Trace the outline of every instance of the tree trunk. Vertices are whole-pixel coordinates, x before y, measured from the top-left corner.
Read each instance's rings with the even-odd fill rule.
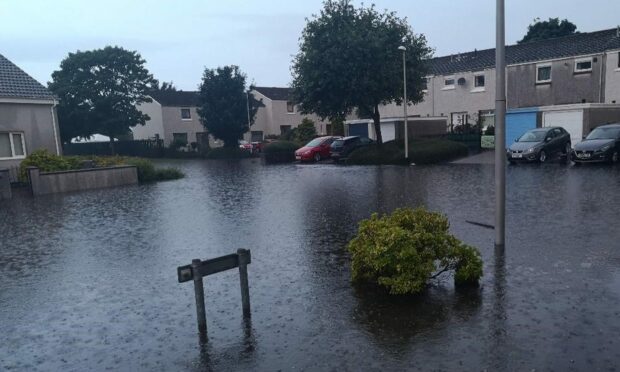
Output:
[[[380,116],[379,109],[378,105],[375,105],[374,110],[372,117],[373,117],[374,125],[376,136],[376,141],[378,146],[382,146],[382,137],[380,120]]]
[[[115,156],[115,150],[114,141],[114,137],[110,135],[109,137],[110,141],[110,147],[111,155],[114,156]]]

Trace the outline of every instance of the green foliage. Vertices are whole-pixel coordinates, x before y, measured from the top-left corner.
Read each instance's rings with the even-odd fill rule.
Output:
[[[308,21],[302,33],[300,44],[300,50],[293,60],[293,84],[295,101],[299,103],[303,113],[314,113],[323,119],[343,118],[357,107],[362,113],[372,114],[380,144],[380,115],[378,109],[380,105],[392,102],[401,103],[403,95],[403,77],[402,52],[397,48],[402,45],[406,47],[408,100],[410,104],[422,101],[427,71],[427,60],[431,55],[432,50],[428,47],[424,35],[415,35],[405,19],[398,18],[394,12],[378,12],[374,6],[357,8],[346,0],[325,1],[321,12]]]
[[[335,118],[337,119],[333,119],[330,121],[331,127],[331,133],[327,133],[330,135],[335,136],[344,136],[344,120],[340,118]]]
[[[53,72],[49,89],[60,98],[57,109],[62,141],[67,142],[76,137],[88,137],[97,133],[116,138],[128,133],[131,127],[145,124],[149,117],[136,108],[137,104],[152,101],[146,94],[158,83],[144,66],[146,62],[137,51],[128,51],[120,47],[108,46],[102,49],[72,52],[61,62],[60,69]]]
[[[249,130],[248,123],[248,108],[249,112],[250,125],[253,123],[258,107],[262,105],[261,101],[256,100],[253,95],[245,92],[246,75],[241,72],[237,66],[226,66],[213,69],[205,69],[200,88],[198,113],[207,131],[216,138],[223,140],[225,147],[236,147],[239,139]]]
[[[448,271],[454,271],[455,284],[464,284],[477,283],[482,274],[482,261],[479,253],[476,249],[461,242],[449,233],[449,224],[446,217],[438,213],[430,212],[422,208],[415,209],[405,208],[396,210],[390,215],[379,216],[376,212],[370,218],[360,222],[357,236],[349,242],[348,249],[352,257],[352,280],[372,283],[387,288],[391,294],[411,294],[421,292],[431,280]]]
[[[436,139],[429,140],[418,140],[410,141],[409,146],[409,162],[404,159],[404,144],[400,141],[390,141],[381,146],[372,145],[354,150],[347,159],[347,164],[366,165],[393,164],[395,165],[412,163],[419,164],[430,164],[441,163],[453,160],[457,158],[467,156],[468,152],[468,147],[458,142]]]
[[[295,135],[295,140],[300,143],[304,143],[304,144],[308,142],[317,136],[317,134],[315,126],[314,121],[308,118],[303,118],[302,122],[298,126]]]
[[[248,150],[244,150],[237,147],[221,147],[219,148],[215,148],[209,151],[206,156],[207,159],[240,159],[252,157]]]
[[[292,128],[289,130],[284,132],[279,138],[280,139],[284,141],[296,141],[298,128]]]
[[[265,156],[265,160],[270,163],[287,162],[293,161],[296,159],[294,154],[297,149],[301,147],[298,143],[290,141],[278,141],[268,144],[263,150]]]
[[[46,150],[36,150],[27,156],[22,162],[20,166],[20,178],[23,182],[27,180],[27,175],[26,168],[30,166],[38,167],[43,172],[51,172],[84,169],[86,164],[96,168],[109,167],[123,165],[133,165],[137,167],[138,173],[138,178],[140,182],[150,182],[164,180],[183,178],[184,174],[180,170],[173,168],[167,168],[159,169],[155,168],[152,162],[148,160],[140,158],[126,158],[118,156],[105,157],[97,156],[60,156],[50,153]]]
[[[561,20],[558,18],[551,18],[547,21],[541,21],[540,18],[535,18],[532,24],[528,25],[528,31],[522,40],[518,41],[519,44],[529,42],[553,38],[570,35],[577,33],[577,26],[566,19]]]

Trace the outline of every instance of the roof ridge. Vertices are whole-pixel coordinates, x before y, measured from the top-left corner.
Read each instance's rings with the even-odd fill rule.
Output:
[[[0,97],[18,98],[27,99],[46,99],[53,100],[57,97],[45,86],[25,71],[2,54],[0,54],[0,78],[5,78],[5,80],[0,79]]]

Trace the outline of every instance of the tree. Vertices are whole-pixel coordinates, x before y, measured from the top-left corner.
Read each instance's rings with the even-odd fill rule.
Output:
[[[296,137],[295,135],[297,141],[304,144],[317,136],[317,134],[314,121],[308,118],[303,118],[301,123],[297,126]]]
[[[172,91],[176,92],[177,90],[176,85],[175,87],[173,81],[167,82],[164,81],[160,86],[156,86],[155,89],[163,92],[167,92]]]
[[[551,18],[547,21],[540,21],[540,18],[534,18],[533,23],[528,26],[528,31],[522,40],[518,41],[519,44],[529,42],[553,38],[570,35],[577,33],[577,26],[566,19],[561,20],[558,18]]]
[[[344,136],[344,120],[341,118],[335,118],[330,121],[331,127],[331,133],[327,133],[333,136]]]
[[[407,48],[407,73],[408,103],[417,103],[423,99],[424,78],[427,73],[426,60],[432,55],[424,36],[414,34],[405,19],[398,18],[394,12],[379,13],[374,6],[356,8],[347,0],[325,1],[319,15],[308,21],[302,33],[300,50],[293,60],[293,84],[295,100],[300,104],[303,113],[315,113],[322,119],[334,119],[343,118],[355,109],[364,114],[370,115],[373,119],[378,143],[382,143],[379,106],[393,102],[401,105],[403,95],[402,52],[397,48],[402,45]]]
[[[107,47],[90,51],[78,51],[70,54],[60,63],[60,69],[52,73],[52,82],[48,83],[49,89],[59,97],[58,112],[62,142],[70,142],[72,138],[79,137],[86,138],[98,133],[110,137],[111,143],[120,136],[129,133],[131,127],[145,124],[150,118],[137,109],[136,105],[152,101],[146,94],[158,83],[145,67],[145,61],[137,51],[129,51],[119,47]]]
[[[245,91],[246,75],[241,72],[238,66],[223,66],[215,69],[205,69],[200,87],[198,114],[207,131],[215,137],[224,141],[224,147],[236,147],[243,134],[249,130],[248,119],[252,125],[259,106],[261,106],[261,101],[256,100],[253,95]]]

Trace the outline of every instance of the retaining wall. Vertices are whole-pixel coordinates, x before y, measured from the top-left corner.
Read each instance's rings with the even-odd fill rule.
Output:
[[[42,172],[36,167],[27,167],[28,174],[33,196],[39,195],[104,188],[126,185],[134,185],[138,183],[137,167],[133,166],[116,166],[118,167],[96,168],[56,172]]]

